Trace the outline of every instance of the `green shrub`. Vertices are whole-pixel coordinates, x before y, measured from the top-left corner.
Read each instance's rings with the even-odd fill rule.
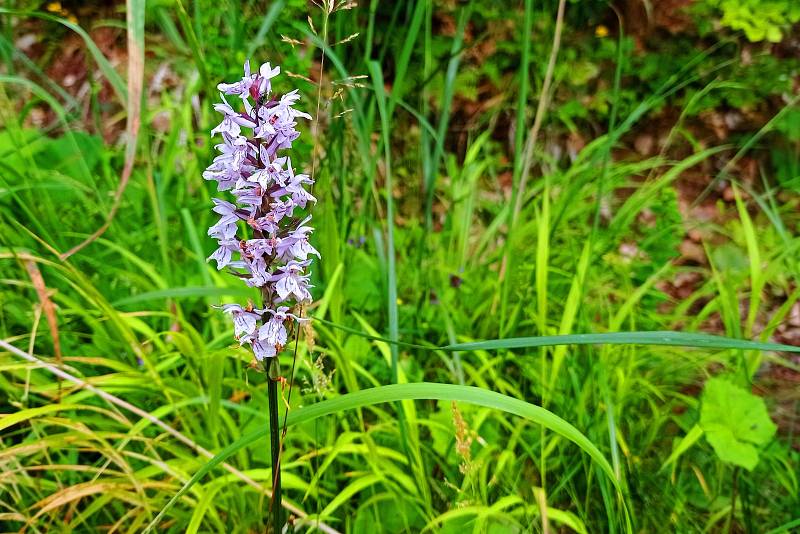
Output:
[[[743,31],[748,40],[752,42],[764,41],[779,42],[783,40],[785,30],[790,25],[800,21],[800,3],[794,0],[707,0],[706,5],[700,4],[697,9],[704,15],[715,12],[721,12],[722,16],[720,23],[725,27]]]

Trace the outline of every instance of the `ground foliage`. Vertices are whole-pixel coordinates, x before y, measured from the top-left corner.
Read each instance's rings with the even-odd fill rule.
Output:
[[[0,9],[0,338],[161,419],[167,429],[3,348],[0,360],[0,531],[140,532],[178,495],[156,528],[168,532],[261,532],[266,527],[270,463],[265,431],[266,382],[232,341],[229,323],[209,305],[257,297],[208,264],[211,187],[200,175],[212,158],[214,84],[238,77],[244,60],[279,62],[304,94],[304,108],[318,119],[295,144],[297,164],[316,173],[315,244],[323,256],[314,274],[316,304],[305,312],[316,319],[297,344],[294,394],[283,459],[285,496],[300,510],[342,532],[619,532],[782,532],[797,528],[799,359],[787,352],[679,347],[644,343],[440,349],[464,341],[562,334],[662,330],[700,332],[800,345],[799,254],[800,143],[798,6],[793,0],[566,1],[558,54],[547,84],[558,1],[360,1],[329,14],[305,0],[256,1],[44,2],[18,0]],[[126,159],[133,165],[115,217],[104,235],[66,259],[60,256],[92,234],[112,211]],[[213,455],[230,447],[229,470],[216,467],[178,494]],[[542,96],[548,100],[535,143],[526,149]],[[475,386],[483,391],[413,385],[420,382]],[[293,351],[280,356],[285,376],[292,370]],[[368,390],[397,381],[401,390]],[[143,78],[140,112],[135,82]]]

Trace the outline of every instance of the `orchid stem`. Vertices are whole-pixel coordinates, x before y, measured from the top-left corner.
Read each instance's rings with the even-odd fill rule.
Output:
[[[278,416],[278,381],[279,373],[277,356],[269,360],[268,369],[268,404],[270,425],[270,441],[273,483],[270,513],[273,533],[280,533],[283,525],[283,517],[280,463],[280,440]]]

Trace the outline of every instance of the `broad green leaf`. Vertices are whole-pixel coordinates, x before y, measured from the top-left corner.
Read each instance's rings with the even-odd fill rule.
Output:
[[[700,421],[700,425],[719,458],[726,462],[752,470],[758,462],[758,446],[766,445],[772,438],[777,430],[769,416],[763,399],[721,377],[716,377],[707,381],[703,394]]]

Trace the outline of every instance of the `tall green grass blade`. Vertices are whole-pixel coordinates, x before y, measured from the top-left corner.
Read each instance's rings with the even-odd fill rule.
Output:
[[[181,217],[186,230],[187,237],[192,251],[194,253],[197,269],[203,279],[203,283],[208,287],[212,287],[213,283],[208,269],[208,265],[205,260],[205,255],[200,240],[199,233],[191,214],[188,209],[182,208],[180,211]]]
[[[514,143],[515,153],[512,183],[513,190],[511,203],[513,206],[517,190],[517,184],[523,161],[522,155],[523,153],[526,118],[528,107],[527,98],[530,84],[529,77],[530,52],[532,37],[533,7],[533,0],[525,0],[523,25],[521,35],[522,47],[520,61],[518,84],[519,84],[515,122],[516,126]]]
[[[183,0],[175,0],[176,11],[179,23],[184,33],[197,68],[204,86],[208,87],[210,82],[206,67],[206,63],[204,55],[204,51],[199,41],[188,14],[183,4]]]
[[[373,81],[380,118],[385,161],[387,214],[386,219],[387,234],[386,241],[387,286],[389,337],[394,342],[399,341],[399,328],[395,246],[394,241],[394,209],[389,117],[386,105],[386,97],[380,65],[372,60],[369,64],[370,73]],[[407,448],[410,462],[417,472],[417,481],[425,499],[426,504],[430,505],[430,494],[421,455],[419,451],[419,442],[416,431],[412,432],[406,419],[407,414],[405,408],[398,406],[399,423],[402,440]],[[389,347],[391,354],[391,363],[392,383],[399,383],[399,353],[397,343],[392,343]],[[409,414],[412,419],[413,424],[413,414]]]
[[[750,281],[750,295],[744,333],[744,337],[751,337],[760,306],[765,279],[759,245],[754,224],[741,197],[738,187],[734,183],[733,188],[736,206],[743,231],[748,254]],[[752,377],[758,369],[761,363],[761,353],[755,353],[746,357],[748,377]]]
[[[396,263],[394,243],[394,214],[393,185],[391,169],[391,154],[389,118],[386,106],[386,98],[382,73],[377,62],[371,61],[368,66],[372,77],[381,123],[381,128],[386,170],[386,197],[387,209],[386,224],[387,228],[386,247],[387,271],[387,299],[389,330],[389,338],[393,341],[397,341],[399,337],[397,302],[397,294]],[[393,382],[397,383],[398,379],[397,362],[398,357],[396,344],[392,344],[392,363],[391,363]]]
[[[417,0],[412,15],[411,22],[404,28],[405,34],[405,38],[399,56],[396,60],[394,83],[387,107],[387,115],[390,122],[396,105],[396,104],[401,101],[405,93],[406,86],[405,83],[408,66],[425,13],[425,9],[427,4],[427,0]]]
[[[469,386],[428,383],[396,384],[359,391],[297,409],[289,413],[287,425],[291,426],[311,421],[320,417],[370,405],[407,400],[434,400],[463,402],[497,410],[521,417],[545,427],[579,446],[615,486],[616,482],[612,468],[608,461],[591,441],[571,424],[549,411],[530,403],[491,391]],[[233,454],[266,436],[267,429],[261,429],[244,436],[226,447],[192,476],[190,480],[174,495],[145,530],[145,534],[153,530],[171,507],[208,473]]]
[[[451,47],[451,52],[445,77],[445,85],[441,103],[440,118],[437,129],[438,138],[443,139],[447,131],[450,118],[452,100],[455,93],[455,83],[461,57],[461,50],[466,26],[471,16],[473,5],[472,0],[466,6],[460,9],[456,34]],[[432,160],[430,164],[429,173],[425,178],[425,205],[426,229],[430,232],[433,223],[432,208],[440,159],[443,154],[443,150],[438,144],[434,150]]]
[[[778,527],[767,532],[766,534],[781,534],[785,532],[792,532],[796,527],[800,527],[800,518],[797,518]]]
[[[457,343],[440,346],[434,346],[402,342],[373,336],[360,331],[324,320],[316,319],[325,324],[361,337],[423,350],[470,351],[514,349],[566,345],[635,345],[678,346],[711,349],[738,349],[800,353],[800,347],[777,343],[743,340],[709,334],[669,331],[610,332],[606,333],[540,336],[511,338]]]
[[[800,347],[776,343],[742,340],[701,333],[691,333],[668,331],[653,331],[649,332],[625,332],[547,336],[513,338],[452,344],[438,348],[442,350],[454,350],[463,351],[513,349],[565,345],[595,345],[599,344],[620,345],[638,345],[677,346],[710,349],[732,349],[778,351],[800,353]]]
[[[247,57],[254,57],[254,54],[257,49],[264,44],[267,35],[283,9],[286,3],[286,0],[276,0],[270,4],[266,14],[265,14],[257,33],[248,46]]]
[[[673,451],[668,458],[662,465],[661,469],[663,470],[672,464],[676,462],[678,458],[691,448],[703,435],[703,429],[698,425],[694,425],[690,431],[678,442]]]
[[[558,333],[563,336],[569,335],[571,333],[577,317],[584,292],[585,277],[589,266],[589,260],[591,256],[591,241],[587,240],[585,244],[576,269],[564,307]],[[560,345],[553,351],[553,360],[549,378],[551,389],[558,377],[563,360],[566,355],[566,346]]]

